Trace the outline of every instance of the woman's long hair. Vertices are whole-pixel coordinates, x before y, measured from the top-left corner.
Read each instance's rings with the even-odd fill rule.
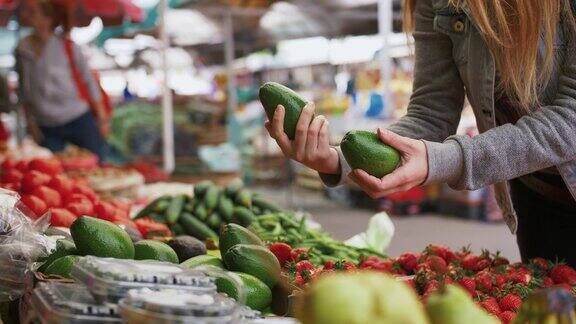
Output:
[[[561,26],[569,26],[570,30],[564,34],[569,37],[576,31],[573,12],[569,0],[449,0],[450,4],[458,9],[464,1],[468,6],[479,30],[493,55],[499,75],[498,90],[502,91],[526,110],[539,105],[538,94],[549,79],[554,63],[554,52],[556,37],[560,21],[568,22]],[[414,11],[416,0],[404,0],[404,19],[406,31],[412,31],[414,26]],[[538,52],[541,34],[544,38],[545,52],[540,56]]]

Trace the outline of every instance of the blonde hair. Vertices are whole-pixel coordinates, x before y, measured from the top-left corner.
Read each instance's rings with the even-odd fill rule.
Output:
[[[478,28],[494,57],[499,76],[497,89],[503,92],[525,110],[539,106],[538,95],[541,89],[549,80],[554,63],[554,50],[556,35],[560,21],[566,18],[571,30],[564,33],[568,36],[574,33],[576,24],[571,6],[568,0],[449,0],[450,5],[459,8],[465,1],[469,8]],[[412,31],[414,27],[414,11],[416,0],[404,0],[404,24],[406,31]],[[545,53],[541,56],[538,55],[540,35],[544,36]]]

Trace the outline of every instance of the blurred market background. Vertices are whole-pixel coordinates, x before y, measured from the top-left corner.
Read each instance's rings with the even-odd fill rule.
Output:
[[[401,30],[401,8],[399,0],[296,0],[288,1],[254,0],[147,0],[100,1],[101,6],[89,7],[90,1],[79,1],[80,6],[87,4],[70,36],[80,45],[114,106],[106,163],[122,170],[138,170],[142,179],[128,173],[98,174],[106,190],[120,192],[145,182],[168,181],[194,183],[208,179],[223,185],[238,178],[282,206],[306,212],[325,229],[339,239],[346,239],[365,229],[371,216],[380,211],[389,212],[396,227],[396,233],[389,252],[392,256],[408,250],[420,250],[429,243],[438,242],[455,248],[471,244],[473,249],[500,250],[513,261],[519,259],[513,237],[502,222],[489,188],[468,192],[456,192],[445,186],[429,186],[375,200],[371,199],[352,184],[336,188],[324,188],[316,172],[283,158],[279,149],[263,127],[265,115],[256,94],[262,82],[275,81],[288,86],[316,103],[317,113],[325,115],[331,123],[332,143],[337,144],[346,132],[353,129],[373,129],[391,124],[406,112],[412,86],[412,39]],[[2,148],[5,154],[31,157],[48,153],[28,139],[23,116],[19,115],[17,92],[18,75],[14,71],[14,49],[18,41],[30,32],[16,17],[18,0],[0,0],[0,103],[3,121],[7,127]],[[476,133],[474,117],[469,109],[465,109],[459,132],[472,135]],[[90,163],[90,154],[71,147],[63,155],[79,164]]]

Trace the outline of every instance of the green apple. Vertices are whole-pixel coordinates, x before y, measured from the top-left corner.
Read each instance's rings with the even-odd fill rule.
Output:
[[[303,324],[316,324],[320,323],[341,324],[425,324],[429,323],[423,307],[414,291],[409,286],[386,274],[374,272],[359,272],[357,273],[336,273],[322,277],[310,286],[297,301],[296,316]]]

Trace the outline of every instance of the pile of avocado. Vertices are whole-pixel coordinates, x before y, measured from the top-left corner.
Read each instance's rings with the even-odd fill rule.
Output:
[[[185,234],[193,236],[203,241],[207,239],[214,239],[218,237],[217,233],[222,225],[230,223],[236,223],[248,227],[253,221],[255,216],[267,213],[280,211],[280,208],[244,188],[241,181],[234,182],[223,189],[206,180],[194,186],[194,196],[189,195],[163,196],[156,199],[139,212],[134,218],[149,217],[158,222],[167,224],[175,235],[181,235]]]
[[[243,294],[245,304],[255,310],[267,310],[272,302],[272,290],[278,283],[280,279],[281,267],[276,257],[269,250],[261,239],[249,230],[239,225],[231,223],[223,226],[220,233],[219,242],[219,247],[222,258],[204,255],[194,257],[181,264],[190,268],[202,267],[216,267],[228,271],[224,273],[217,274],[216,284],[219,292],[225,293],[231,297],[237,299]],[[238,291],[238,286],[233,282],[234,277],[241,282],[242,291]]]
[[[46,258],[41,260],[42,264],[37,270],[47,275],[55,275],[66,278],[70,278],[70,273],[75,260],[80,256],[88,255],[121,259],[154,260],[175,263],[179,263],[195,256],[206,253],[206,247],[201,241],[189,236],[178,236],[165,243],[153,240],[141,240],[134,243],[126,231],[111,222],[87,216],[83,216],[77,219],[70,228],[72,240],[64,239],[57,240],[55,250]]]

